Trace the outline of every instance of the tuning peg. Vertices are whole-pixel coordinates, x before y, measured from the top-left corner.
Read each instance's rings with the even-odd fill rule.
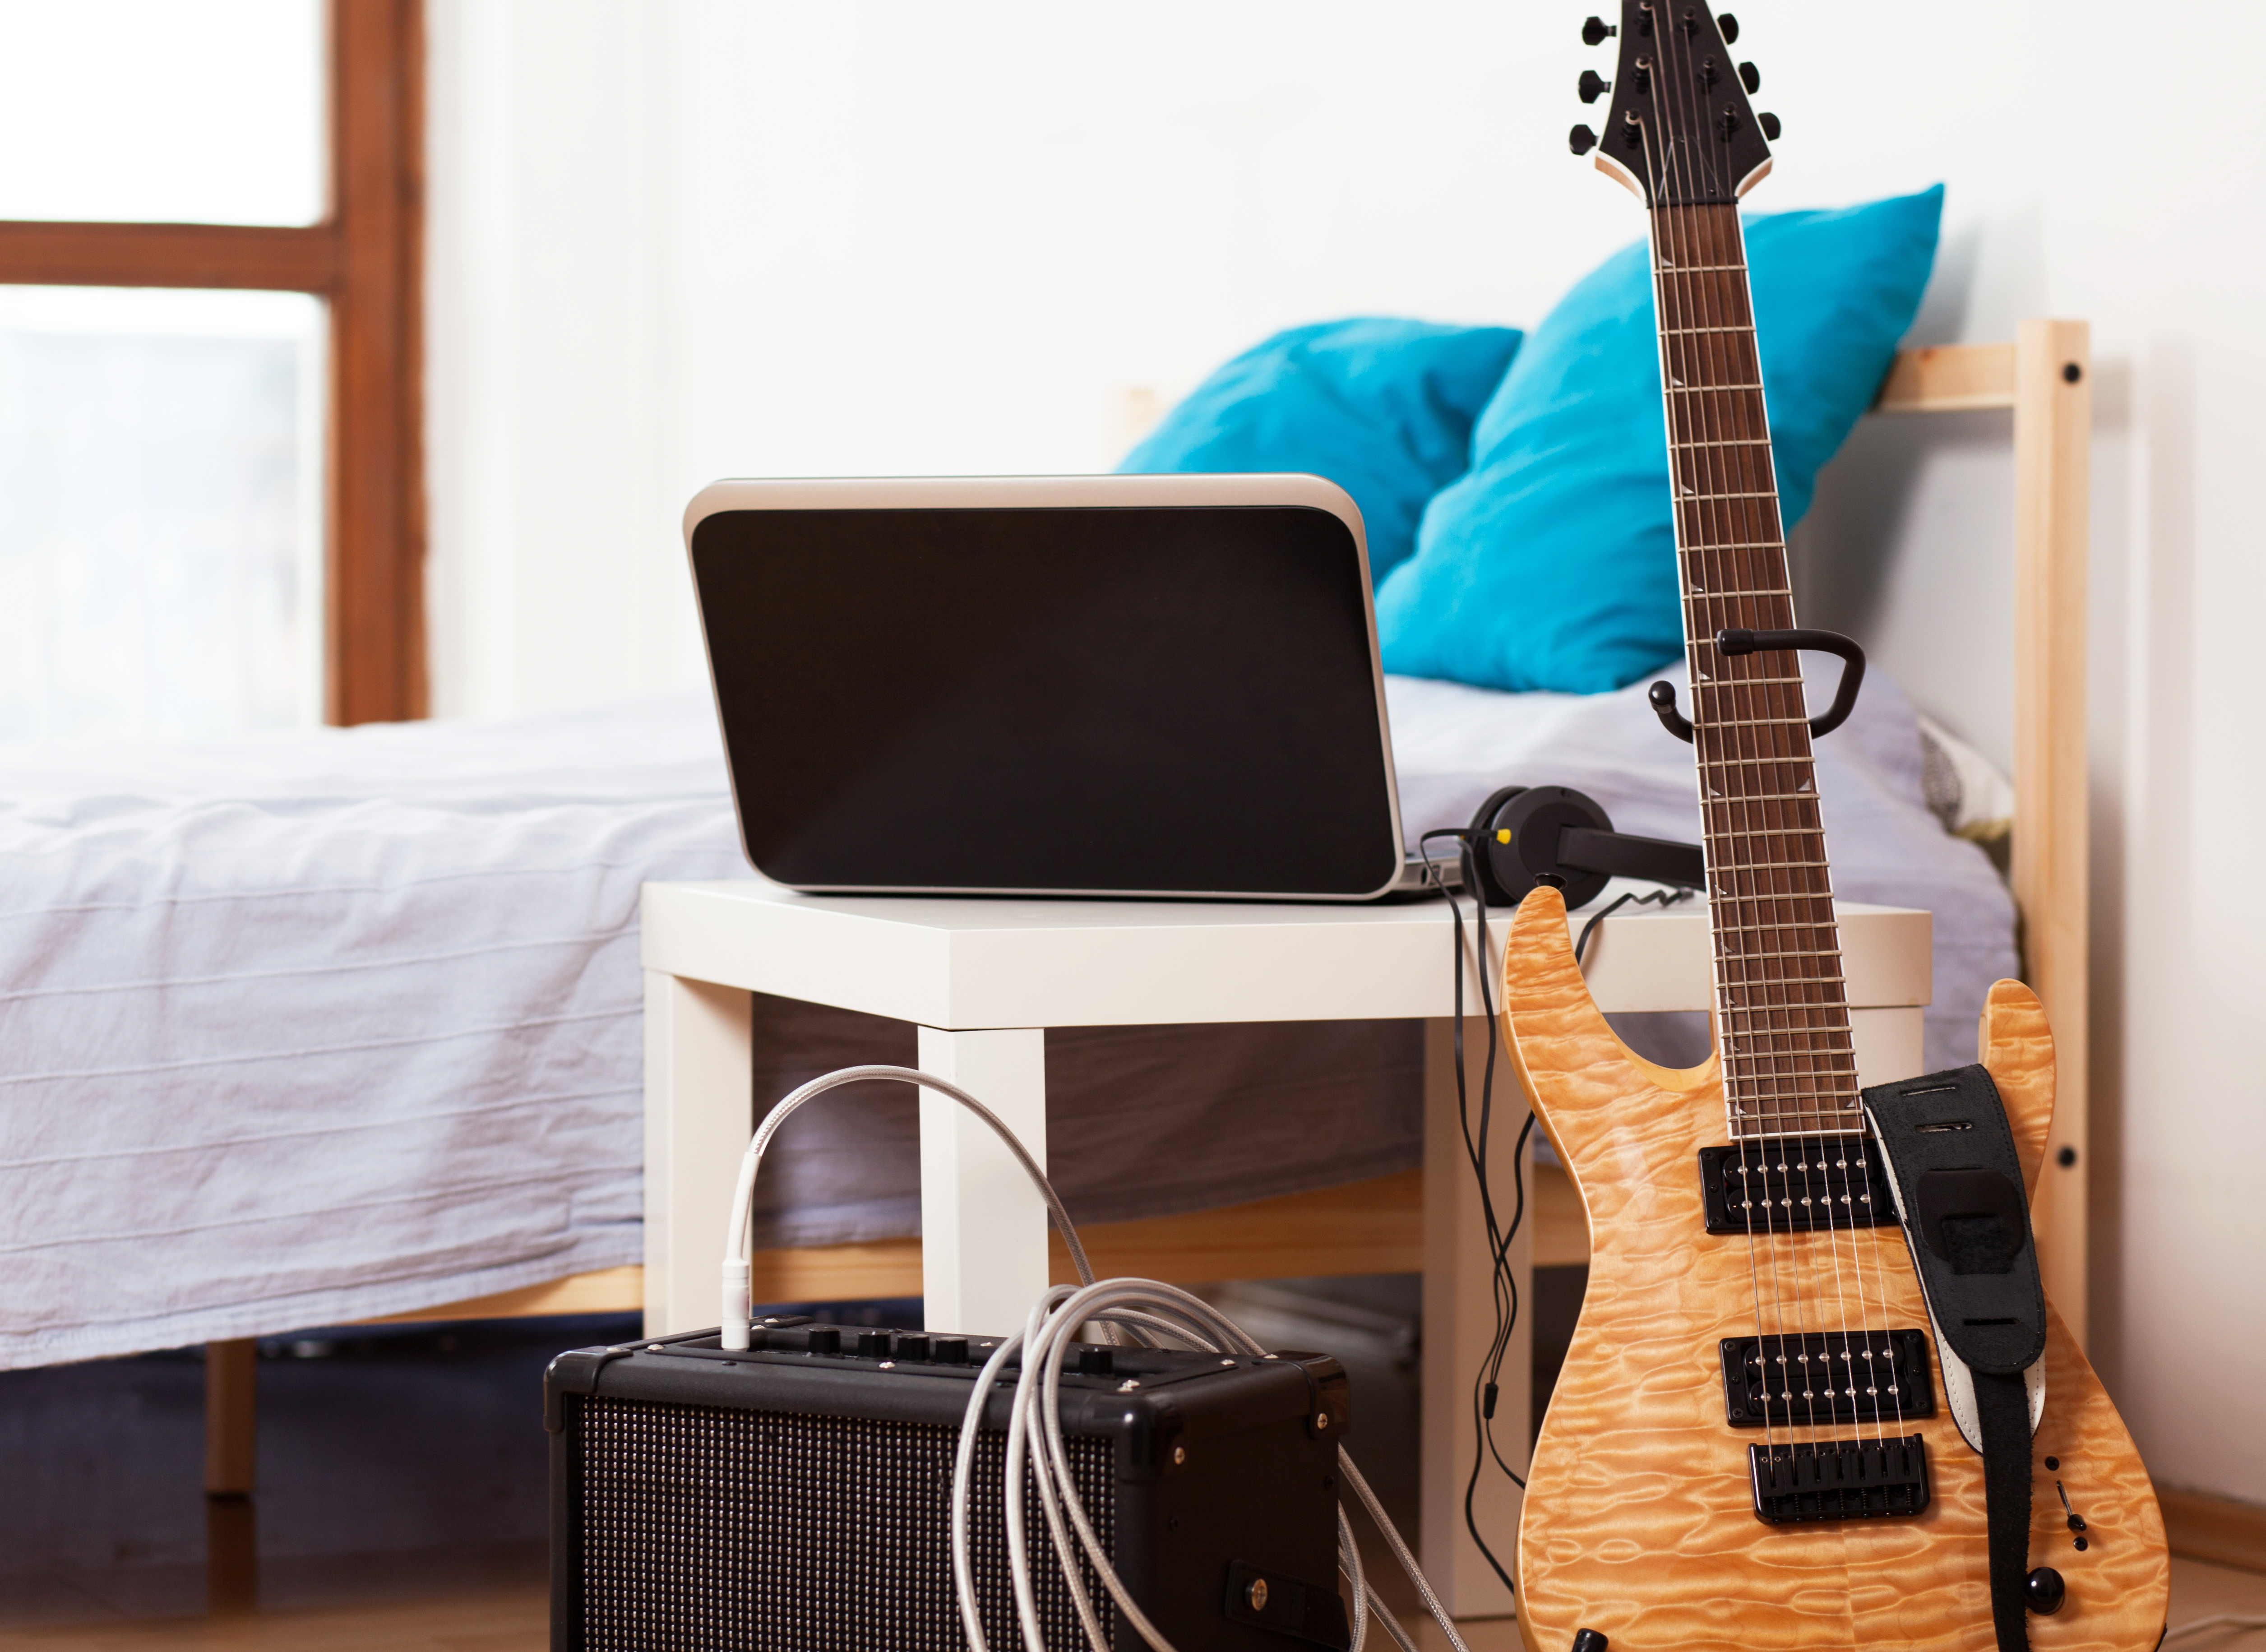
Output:
[[[1593,47],[1600,44],[1607,38],[1617,34],[1617,26],[1606,24],[1597,16],[1591,16],[1583,24],[1582,37],[1584,44]]]
[[[1721,38],[1726,45],[1736,43],[1739,34],[1739,26],[1736,17],[1729,13],[1720,13],[1716,20]]]
[[[1774,113],[1765,112],[1758,115],[1758,121],[1766,138],[1774,143],[1780,135],[1781,123]]]
[[[1578,157],[1587,154],[1598,142],[1597,136],[1592,129],[1585,124],[1577,124],[1571,130],[1569,136],[1569,146],[1573,154]]]
[[[1599,96],[1611,90],[1611,83],[1602,78],[1593,69],[1586,69],[1582,72],[1577,84],[1578,96],[1584,104],[1593,104]]]
[[[1751,95],[1758,91],[1760,81],[1759,70],[1752,62],[1742,62],[1738,67],[1739,77],[1747,91]]]

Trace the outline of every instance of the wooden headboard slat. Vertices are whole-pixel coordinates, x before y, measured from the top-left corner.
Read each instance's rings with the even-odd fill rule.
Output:
[[[1898,352],[1874,403],[1874,411],[1886,413],[1933,413],[2012,407],[2015,405],[2016,347],[2014,344],[1930,347]]]

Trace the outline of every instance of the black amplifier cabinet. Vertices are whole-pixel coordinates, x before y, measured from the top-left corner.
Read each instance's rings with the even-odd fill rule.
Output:
[[[751,1351],[725,1352],[714,1331],[559,1355],[546,1375],[545,1423],[551,1433],[552,1645],[557,1652],[939,1652],[966,1648],[949,1562],[950,1500],[959,1427],[990,1341],[781,1320],[756,1329]],[[1181,1652],[1292,1652],[1297,1643],[1343,1649],[1350,1637],[1336,1579],[1337,1445],[1350,1424],[1348,1380],[1337,1361],[1318,1355],[1241,1356],[1082,1346],[1063,1378],[1060,1414],[1082,1500],[1130,1594]],[[1009,1385],[991,1397],[974,1466],[971,1552],[987,1640],[1000,1652],[1020,1648],[1000,1500]],[[1085,1646],[1034,1491],[1027,1505],[1036,1600],[1052,1648]],[[1146,1650],[1090,1570],[1085,1578],[1116,1652]]]

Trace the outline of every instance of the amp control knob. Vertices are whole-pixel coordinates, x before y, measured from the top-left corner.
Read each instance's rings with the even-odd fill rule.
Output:
[[[963,1365],[969,1363],[969,1344],[965,1337],[938,1337],[932,1341],[932,1358],[935,1363],[951,1365]]]
[[[860,1357],[888,1358],[890,1354],[890,1336],[887,1331],[862,1331],[858,1334],[857,1353]]]
[[[1080,1374],[1096,1377],[1107,1377],[1114,1374],[1114,1351],[1107,1347],[1085,1346],[1078,1350],[1078,1369]]]
[[[841,1345],[841,1333],[837,1327],[816,1325],[806,1333],[806,1348],[808,1352],[816,1355],[835,1355],[839,1353]]]

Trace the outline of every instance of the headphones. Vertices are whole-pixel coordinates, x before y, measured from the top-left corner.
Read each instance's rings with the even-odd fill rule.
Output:
[[[1569,786],[1502,787],[1486,798],[1461,837],[1470,851],[1469,863],[1489,906],[1515,907],[1531,889],[1544,884],[1561,888],[1568,910],[1586,905],[1615,874],[1695,889],[1705,886],[1704,858],[1700,846],[1616,832],[1601,805]]]

